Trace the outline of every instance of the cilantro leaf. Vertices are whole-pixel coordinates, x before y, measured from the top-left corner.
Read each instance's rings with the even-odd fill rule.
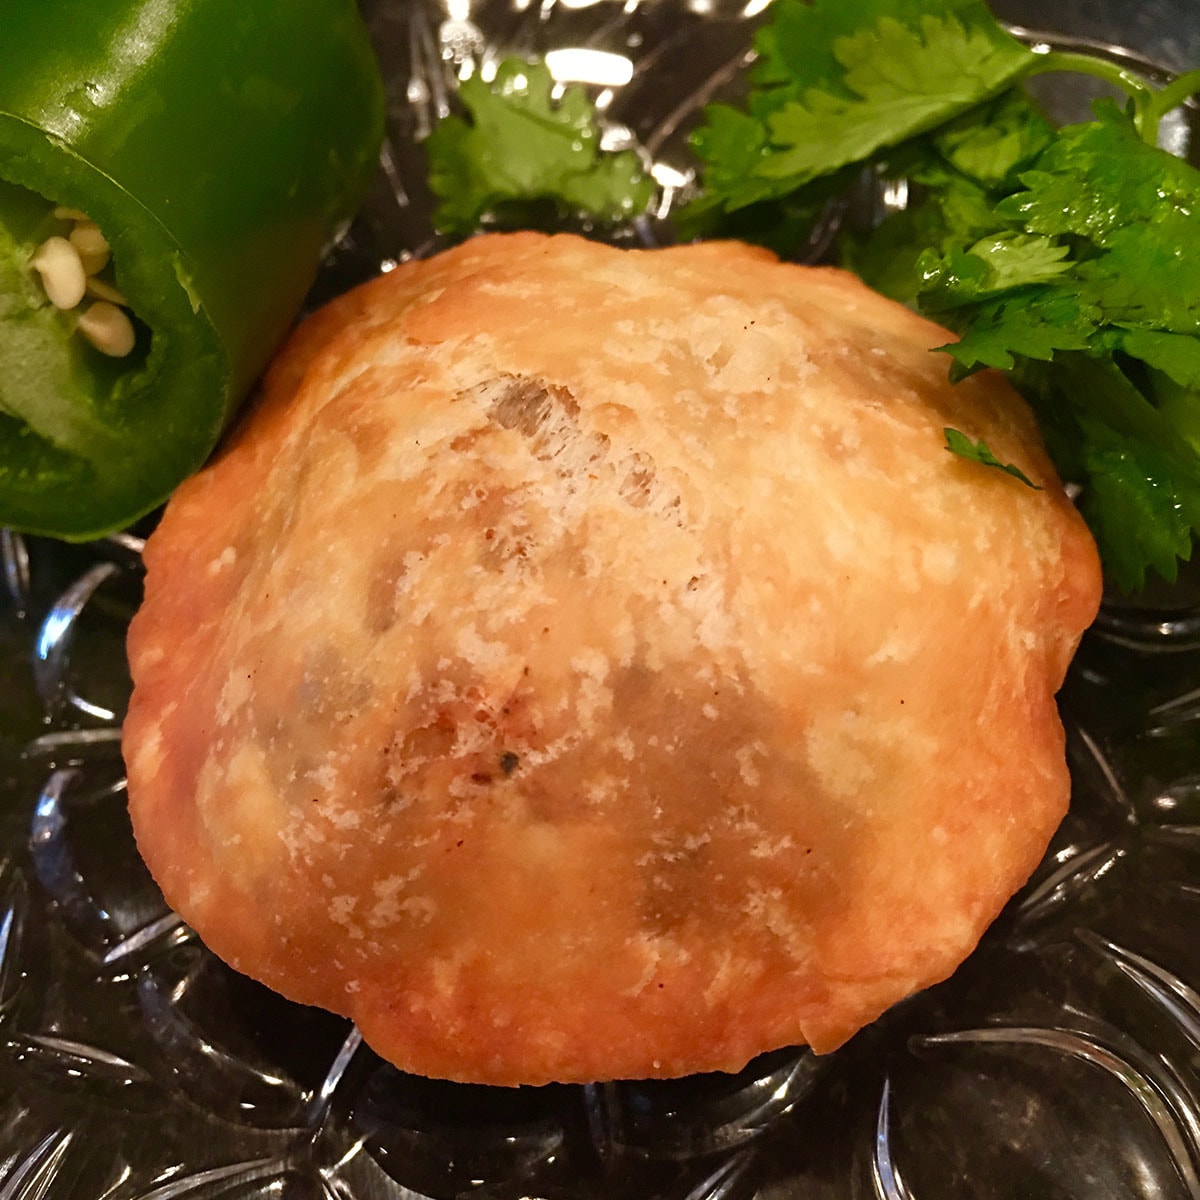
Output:
[[[833,51],[844,70],[843,81],[850,97],[814,87],[767,118],[772,142],[779,149],[760,164],[758,173],[772,179],[787,178],[795,187],[848,163],[863,160],[882,147],[935,126],[1001,88],[1027,68],[1031,52],[993,23],[967,26],[956,15],[938,16],[926,15],[909,25],[889,16],[881,18],[872,28],[837,41]]]
[[[1069,288],[1020,289],[1007,296],[990,299],[971,308],[964,318],[950,322],[965,329],[958,341],[941,348],[952,356],[956,364],[951,373],[956,380],[985,367],[1012,369],[1019,357],[1048,361],[1058,352],[1087,350],[1097,324],[1097,311]],[[938,315],[944,319],[948,315],[943,309]]]
[[[926,252],[943,256],[997,234],[996,188],[1029,164],[1053,136],[1053,129],[1027,96],[1010,90],[958,117],[929,134],[906,142],[887,153],[878,166],[884,178],[909,180],[909,202],[872,229],[847,228],[840,242],[842,262],[877,290],[916,308],[918,294],[935,286],[923,276],[931,260],[920,261]],[[928,311],[933,307],[927,296],[922,306]]]
[[[1195,214],[1200,206],[1200,171],[1139,139],[1130,119],[1110,104],[1102,104],[1095,122],[1063,129],[1030,170],[1020,175],[1023,189],[997,203],[998,216],[1018,219],[1026,230],[1074,241],[1077,275],[1092,301],[1103,310],[1105,323],[1189,335],[1200,334],[1200,241],[1196,237]]]
[[[1200,406],[1196,389],[1178,384],[1165,373],[1151,369],[1146,372],[1146,385],[1155,407],[1163,419],[1196,454],[1200,457]]]
[[[1099,101],[1094,121],[1062,128],[1021,179],[1026,189],[998,204],[1000,215],[1014,218],[1031,231],[1051,235],[1074,234],[1101,246],[1109,245],[1113,235],[1133,225],[1149,227],[1169,211],[1187,214],[1198,198],[1199,175],[1193,166],[1141,140],[1131,118],[1110,101]]]
[[[1093,431],[1083,456],[1090,482],[1080,506],[1098,543],[1110,579],[1126,593],[1143,587],[1147,568],[1153,568],[1168,582],[1176,581],[1179,560],[1190,560],[1196,513],[1192,505],[1190,515],[1180,508],[1178,490],[1170,485],[1170,469],[1152,447],[1124,440],[1105,439]]]
[[[1174,408],[1156,405],[1112,360],[1069,352],[1020,375],[1044,428],[1058,431],[1047,443],[1055,460],[1083,487],[1079,505],[1096,538],[1110,580],[1123,590],[1133,591],[1143,586],[1147,569],[1153,569],[1170,582],[1176,578],[1178,560],[1190,558],[1193,536],[1200,525],[1200,447],[1197,443],[1196,396]]]
[[[1017,171],[1031,164],[1038,154],[1045,149],[1055,136],[1054,129],[1028,96],[1010,88],[994,99],[956,118],[932,133],[929,139],[947,166],[982,186],[991,188],[1001,186]]]
[[[966,249],[953,248],[940,259],[927,252],[922,262],[924,284],[921,295],[925,308],[929,312],[991,298],[1012,290],[1055,280],[1070,271],[1072,265],[1066,261],[1070,248],[1043,236],[1017,232],[1002,232],[979,240]]]
[[[469,117],[451,116],[441,121],[426,140],[430,187],[440,201],[433,220],[441,231],[465,235],[506,205],[546,200],[606,223],[626,219],[646,211],[654,197],[654,186],[634,152],[602,153],[595,109],[582,88],[569,86],[555,102],[553,78],[545,65],[510,58],[501,63],[491,85],[476,75],[460,84],[459,97]]]
[[[1183,389],[1200,389],[1200,338],[1179,334],[1134,328],[1120,331],[1117,335],[1119,348],[1129,355],[1160,371]],[[1197,405],[1196,419],[1200,421],[1200,405]]]
[[[1174,580],[1179,559],[1188,558],[1200,523],[1200,258],[1192,215],[1200,204],[1200,172],[1139,139],[1131,117],[1103,104],[1095,122],[1056,131],[1028,165],[1010,173],[993,190],[993,232],[972,242],[954,241],[919,257],[918,306],[961,332],[960,340],[942,348],[953,357],[952,378],[989,366],[1016,371],[1019,378],[1040,380],[1033,397],[1055,461],[1083,487],[1081,505],[1100,546],[1110,579],[1127,591],[1142,586],[1148,568]]]
[[[817,88],[849,100],[860,94],[847,78],[846,54],[859,65],[870,58],[884,64],[882,53],[847,50],[847,45],[861,38],[884,21],[904,30],[916,31],[930,18],[951,22],[969,33],[981,33],[990,41],[1029,54],[1022,45],[1004,32],[982,0],[844,0],[775,0],[771,23],[759,30],[754,43],[760,60],[751,71],[751,80],[760,87],[759,98],[772,103],[770,87],[782,87],[784,98],[792,98],[803,88]]]
[[[692,146],[698,156],[708,164],[705,198],[708,207],[735,211],[761,200],[775,198],[786,194],[774,184],[757,176],[758,165],[770,154],[766,126],[755,117],[723,104],[714,103],[705,108],[706,124],[693,133]]]
[[[1015,464],[1002,462],[988,446],[984,440],[973,441],[960,431],[951,427],[946,427],[943,431],[946,441],[946,449],[955,455],[988,467],[996,468],[1012,476],[1034,490],[1042,490]]]
[[[761,30],[755,44],[760,56],[745,114],[716,103],[706,109],[706,122],[693,136],[693,146],[705,166],[704,187],[728,213],[767,199],[785,196],[955,117],[1003,88],[1032,65],[1036,57],[998,24],[981,0],[815,0],[776,0],[772,23]]]
[[[1195,218],[1182,218],[1178,213],[1160,213],[1150,226],[1134,225],[1115,233],[1103,251],[1090,258],[1080,258],[1077,274],[1097,303],[1103,307],[1108,322],[1187,334],[1200,333],[1200,254],[1196,242]]]
[[[903,23],[916,24],[931,11],[927,0],[897,0],[883,8],[876,0],[823,0],[814,4],[804,0],[775,0],[771,23],[760,29],[754,42],[760,60],[752,70],[751,80],[760,85],[801,83],[809,87],[821,86],[848,96],[850,92],[840,83],[844,68],[835,49],[842,39],[855,36],[873,23],[884,13]],[[959,12],[978,15],[980,8],[978,0],[949,1],[940,7],[948,15]]]

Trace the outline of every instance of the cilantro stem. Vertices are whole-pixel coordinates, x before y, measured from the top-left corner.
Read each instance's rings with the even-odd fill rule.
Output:
[[[1155,144],[1158,114],[1154,107],[1156,95],[1144,77],[1129,69],[1093,55],[1066,51],[1051,51],[1039,57],[1026,76],[1056,72],[1066,72],[1090,75],[1124,92],[1132,101],[1134,123],[1141,137],[1150,144]]]
[[[1127,94],[1133,103],[1134,122],[1139,134],[1147,144],[1156,145],[1159,123],[1164,115],[1200,91],[1200,69],[1178,76],[1156,92],[1145,78],[1131,70],[1092,55],[1065,51],[1052,51],[1039,57],[1035,65],[1027,72],[1027,76],[1061,71],[1087,74],[1106,82]]]
[[[1200,70],[1194,70],[1177,77],[1152,96],[1147,115],[1152,119],[1156,133],[1158,124],[1163,116],[1195,94],[1200,91]]]

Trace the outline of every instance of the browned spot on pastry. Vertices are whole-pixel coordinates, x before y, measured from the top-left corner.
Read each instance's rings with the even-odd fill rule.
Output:
[[[546,453],[544,445],[547,440],[548,427],[552,424],[572,426],[579,414],[579,406],[565,389],[552,387],[538,380],[514,377],[479,385],[478,392],[486,398],[500,392],[487,409],[489,418],[502,428],[515,430],[531,440],[535,439],[543,445],[542,454]]]
[[[517,432],[529,441],[531,453],[538,461],[553,465],[559,477],[575,489],[612,487],[624,502],[636,508],[651,509],[678,522],[681,500],[678,493],[661,484],[653,458],[642,450],[614,457],[610,438],[602,432],[584,430],[580,423],[580,405],[567,389],[524,377],[503,377],[482,382],[459,396],[486,405],[487,418],[500,428]],[[482,444],[482,429],[453,439],[451,449],[477,451]]]

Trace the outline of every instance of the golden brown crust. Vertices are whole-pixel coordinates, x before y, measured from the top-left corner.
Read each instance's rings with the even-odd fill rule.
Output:
[[[433,260],[407,264],[338,301],[302,327],[269,374],[262,402],[216,463],[181,488],[147,547],[147,599],[129,635],[135,690],[124,737],[138,844],[167,897],[221,957],[290,996],[352,1015],[376,1050],[410,1072],[491,1083],[657,1076],[739,1067],[756,1052],[799,1041],[830,1050],[896,1000],[951,973],[1039,859],[1067,804],[1068,782],[1053,696],[1100,595],[1095,548],[1046,461],[1029,412],[998,376],[949,387],[943,332],[835,270],[791,267],[734,243],[626,253],[572,238],[481,237]],[[945,452],[941,430],[952,423],[1042,484],[1041,492]]]

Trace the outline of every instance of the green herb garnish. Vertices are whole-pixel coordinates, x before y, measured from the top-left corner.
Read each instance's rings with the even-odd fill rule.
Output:
[[[440,202],[433,219],[442,232],[465,236],[489,219],[529,224],[529,213],[542,203],[554,207],[560,216],[579,213],[606,224],[631,219],[648,209],[656,190],[635,151],[602,152],[596,110],[581,87],[570,85],[556,101],[553,78],[544,64],[509,58],[500,64],[490,84],[476,75],[462,82],[458,94],[468,117],[451,116],[440,122],[425,143],[430,166],[429,183]]]
[[[727,213],[767,198],[780,198],[838,169],[868,160],[874,153],[935,127],[1002,88],[1029,68],[1033,53],[999,26],[981,0],[889,0],[819,0],[811,5],[797,0],[776,0],[773,23],[761,30],[756,43],[761,59],[750,76],[754,86],[746,114],[720,104],[710,105],[693,145],[705,165],[705,190],[718,195]]]
[[[1034,490],[1042,490],[1018,467],[1012,463],[1005,463],[997,457],[983,439],[973,441],[960,431],[951,427],[946,427],[943,431],[946,441],[946,449],[955,455],[988,467],[996,468],[1008,474]]]

